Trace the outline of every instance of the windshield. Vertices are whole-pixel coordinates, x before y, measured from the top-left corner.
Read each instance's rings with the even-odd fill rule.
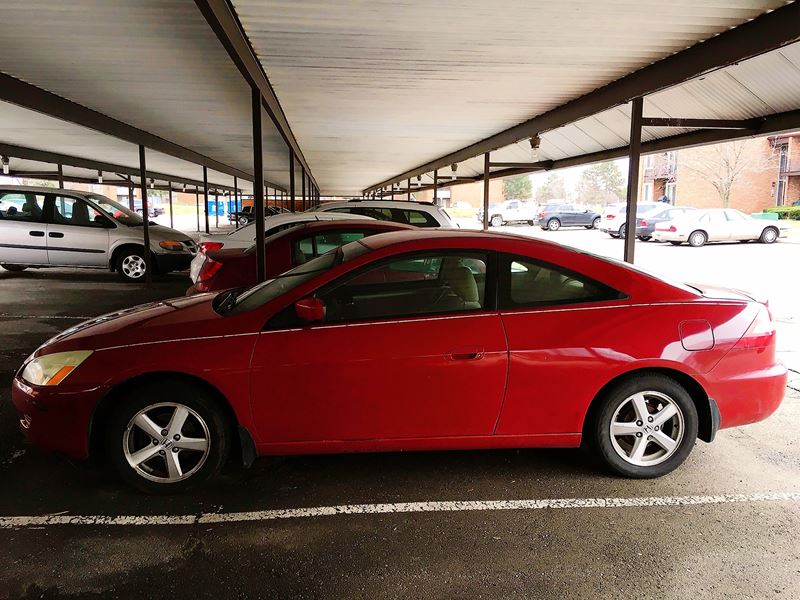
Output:
[[[115,220],[123,224],[131,226],[139,225],[143,225],[143,218],[135,212],[123,205],[100,194],[87,194],[87,197],[96,205],[105,212],[112,216]]]
[[[237,314],[257,308],[290,291],[315,277],[319,274],[347,261],[355,258],[372,250],[360,240],[358,240],[333,250],[298,266],[273,279],[261,283],[241,293],[236,297],[234,302],[224,302],[231,307],[224,312],[228,314]]]

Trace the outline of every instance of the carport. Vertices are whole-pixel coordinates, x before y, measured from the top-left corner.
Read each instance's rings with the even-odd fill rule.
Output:
[[[0,160],[8,175],[73,183],[109,182],[138,192],[147,216],[147,189],[196,193],[198,230],[209,231],[208,202],[217,195],[254,198],[259,278],[264,280],[264,208],[274,201],[302,211],[333,195],[406,200],[418,192],[483,181],[485,229],[491,179],[629,157],[627,219],[636,216],[639,158],[644,154],[800,129],[800,3],[771,0],[669,2],[613,0],[490,3],[467,0],[345,3],[260,0],[36,0],[3,6],[0,28]],[[698,598],[740,594],[761,597],[796,588],[798,493],[795,402],[774,421],[722,440],[715,461],[696,462],[683,478],[640,482],[599,477],[564,453],[545,451],[548,465],[523,452],[445,454],[443,458],[410,453],[268,460],[190,498],[147,498],[121,491],[98,474],[37,465],[32,471],[23,450],[0,454],[0,468],[9,486],[0,510],[11,597],[41,595],[38,581],[58,582],[57,592],[163,596],[177,597],[222,594],[257,597],[267,590],[281,597],[477,597],[600,597],[618,595],[676,595],[692,588]],[[42,281],[31,278],[27,292],[43,305],[0,310],[7,327],[0,361],[6,376],[43,340],[89,317],[184,292],[168,280],[130,291],[104,290],[101,282],[64,283],[64,298],[50,298]],[[624,259],[634,261],[634,236],[626,236]],[[761,508],[788,503],[785,513]]]

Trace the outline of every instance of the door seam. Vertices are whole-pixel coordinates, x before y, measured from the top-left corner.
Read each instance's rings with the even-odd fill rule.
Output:
[[[495,424],[493,429],[491,435],[496,435],[497,430],[501,417],[502,417],[508,390],[508,386],[510,370],[510,348],[509,341],[504,321],[502,315],[498,314],[506,343],[506,375],[504,385],[503,396]]]

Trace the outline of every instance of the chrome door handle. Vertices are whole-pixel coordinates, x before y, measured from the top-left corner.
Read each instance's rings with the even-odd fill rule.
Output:
[[[29,235],[35,237],[44,237],[45,234],[44,231],[39,231],[33,230],[35,231],[29,231]]]
[[[64,234],[60,232],[48,232],[49,237],[54,238],[63,238],[64,236]]]

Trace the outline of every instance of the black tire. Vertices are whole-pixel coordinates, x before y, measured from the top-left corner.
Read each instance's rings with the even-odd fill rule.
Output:
[[[708,239],[708,235],[704,231],[700,230],[696,230],[689,235],[687,239],[690,246],[695,247],[701,247],[707,243]]]
[[[489,224],[494,227],[499,227],[503,225],[504,223],[502,216],[498,215],[493,215],[490,220]]]
[[[527,223],[530,226],[534,226],[535,222],[532,220],[528,220]]]
[[[598,216],[593,219],[592,224],[592,228],[597,230],[600,226],[601,222],[601,217]]]
[[[615,238],[613,239],[618,239],[620,236],[618,234],[612,233],[609,232],[610,237]]]
[[[778,238],[780,234],[779,230],[774,227],[766,227],[759,238],[759,242],[763,243],[768,244],[774,243]]]
[[[618,231],[618,235],[619,237],[624,239],[626,236],[626,230],[627,232],[626,224],[622,224],[624,225],[621,225]]]
[[[0,267],[10,272],[19,272],[23,271],[28,268],[26,265],[3,264],[0,264]]]
[[[646,242],[650,240],[652,236],[646,235],[641,235],[636,237],[641,241]]]
[[[681,245],[683,243],[680,241],[670,241],[670,244],[677,246]]]
[[[122,279],[127,282],[137,283],[145,280],[146,271],[146,267],[144,255],[144,248],[138,247],[131,247],[122,250],[117,257],[115,265],[115,270]]]
[[[561,223],[559,219],[557,218],[552,218],[547,221],[547,229],[550,231],[556,231],[561,228]]]
[[[219,403],[210,393],[201,386],[178,380],[165,379],[158,381],[151,381],[129,389],[115,399],[116,407],[108,420],[104,434],[106,451],[115,470],[125,482],[146,493],[164,495],[184,492],[208,480],[220,472],[229,454],[234,431]],[[179,448],[176,458],[183,454],[189,458],[183,460],[186,477],[172,482],[149,479],[129,463],[125,450],[126,432],[135,416],[141,411],[153,407],[147,414],[156,425],[167,428],[169,423],[170,407],[161,404],[180,404],[194,411],[207,426],[207,450],[202,459],[197,458],[198,452]],[[151,477],[168,474],[166,469],[167,454],[179,446],[180,440],[172,442],[168,435],[152,445],[159,447],[156,455],[142,462],[142,471],[148,471]],[[190,414],[182,431],[191,433],[186,437],[198,438],[206,436],[197,418]],[[136,426],[132,426],[128,440],[131,444],[138,441],[148,448],[147,435]]]
[[[240,215],[239,220],[239,227],[242,227],[248,224],[249,222],[248,218],[246,217],[241,217]]]
[[[595,411],[587,431],[589,445],[605,465],[615,473],[630,478],[653,478],[662,476],[672,471],[682,464],[691,452],[696,442],[698,427],[698,416],[696,406],[687,391],[672,378],[659,374],[643,374],[629,377],[615,385],[605,393]],[[679,410],[679,416],[673,417],[664,428],[680,427],[675,422],[682,423],[682,435],[672,454],[651,465],[637,465],[622,457],[620,453],[625,451],[621,444],[636,442],[633,436],[617,438],[617,449],[611,435],[611,424],[618,409],[625,410],[624,405],[631,396],[643,392],[654,392],[668,396]],[[645,451],[655,452],[666,451],[655,442],[645,441]],[[621,420],[637,419],[635,414]],[[643,427],[649,424],[642,422]],[[672,434],[677,430],[671,429]]]

